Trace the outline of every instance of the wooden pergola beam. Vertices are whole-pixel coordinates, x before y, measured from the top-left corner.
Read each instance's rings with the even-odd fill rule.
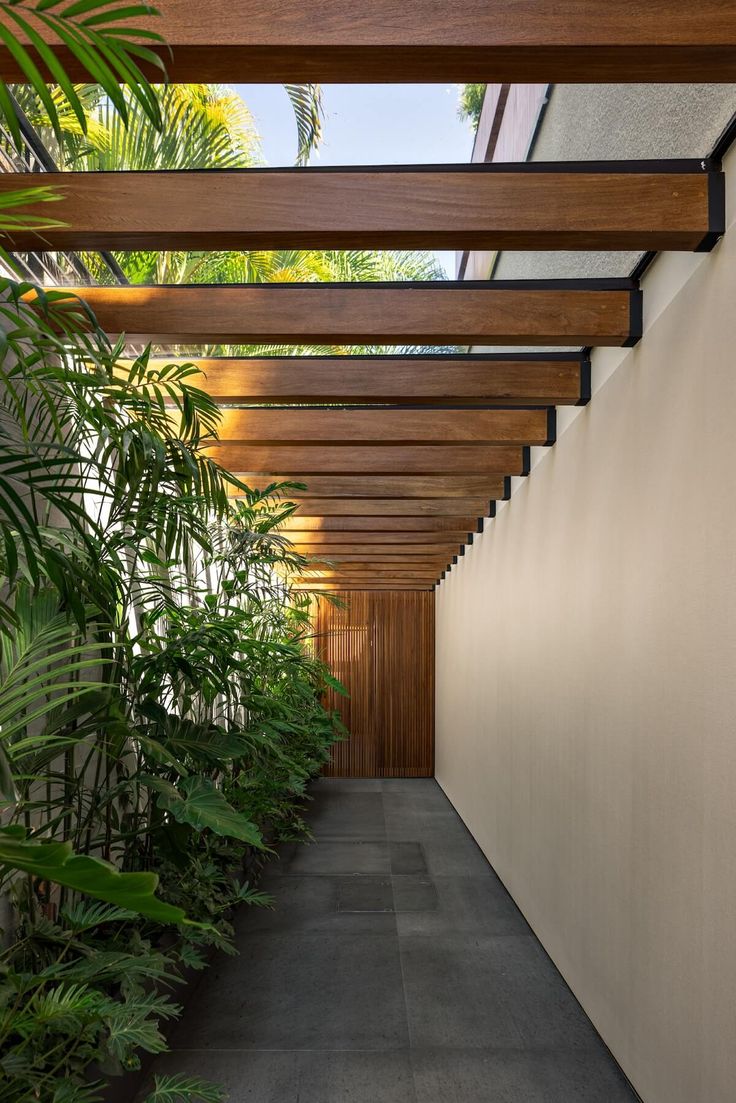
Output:
[[[736,81],[736,10],[724,0],[705,0],[697,6],[682,0],[651,0],[647,5],[624,0],[573,0],[563,5],[552,5],[546,0],[462,0],[452,5],[439,5],[432,0],[398,4],[393,0],[366,0],[359,8],[333,0],[308,0],[288,6],[273,0],[211,0],[206,6],[190,0],[158,0],[159,17],[132,22],[160,34],[167,46],[157,47],[171,81],[188,82],[489,82],[567,82]],[[6,45],[0,52],[0,72],[6,81],[17,81],[23,76]],[[57,53],[75,81],[89,81],[89,76],[64,46]],[[46,28],[38,28],[46,38],[55,41]],[[5,26],[16,26],[4,15]]]
[[[406,566],[406,557],[400,554],[393,554],[386,552],[368,553],[364,551],[348,552],[341,551],[330,555],[328,564],[321,560],[313,559],[310,564],[310,568],[320,566],[324,563],[325,566],[341,566],[345,564],[360,564],[367,567],[373,567],[381,564],[385,567],[397,567]],[[453,558],[454,552],[444,557],[433,550],[431,554],[413,557],[411,561],[412,568],[420,569],[435,570],[439,573],[447,567],[448,560]]]
[[[303,532],[285,531],[283,533],[295,547],[300,549],[313,548],[320,552],[324,547],[341,547],[349,545],[371,546],[380,545],[398,549],[419,544],[430,545],[463,544],[468,543],[473,533],[473,529],[460,529],[441,532],[417,532],[409,530],[405,532],[319,532],[307,531]]]
[[[36,251],[60,250],[367,249],[570,249],[693,250],[712,245],[724,228],[724,175],[700,161],[648,162],[477,164],[446,166],[216,170],[177,172],[82,172],[45,174],[44,182],[58,189],[62,198],[53,214],[66,225],[39,231],[19,230],[1,236],[0,242],[9,248]],[[38,182],[35,173],[0,175],[0,197],[15,188],[30,188]],[[43,219],[46,205],[39,202],[28,209]]]
[[[320,582],[316,583],[306,582],[293,583],[292,589],[301,593],[312,591],[320,592],[324,591],[333,593],[376,590],[380,591],[413,590],[433,590],[436,581],[389,581],[383,582],[375,580],[367,580],[363,582],[356,582],[342,581],[333,583],[329,582]]]
[[[307,483],[279,492],[282,499],[297,502],[305,512],[321,513],[323,508],[308,507],[304,500],[310,501],[325,499],[325,509],[342,512],[340,499],[349,499],[356,502],[362,499],[440,499],[438,512],[444,512],[443,499],[458,497],[469,499],[501,499],[506,495],[507,487],[502,477],[475,474],[450,476],[446,475],[381,475],[360,473],[352,475],[312,475]],[[272,485],[295,480],[293,476],[264,474],[238,468],[239,477],[246,485],[261,492],[266,491]],[[372,511],[375,504],[368,501],[365,508]],[[394,512],[393,504],[387,512]],[[430,507],[425,512],[434,512]],[[233,488],[233,494],[240,493]],[[467,512],[464,505],[461,512]]]
[[[190,381],[223,403],[358,403],[491,405],[502,404],[569,405],[587,401],[590,387],[590,359],[576,353],[499,354],[294,357],[241,358],[233,357],[194,359],[201,374]],[[153,370],[165,366],[172,359],[152,358],[149,362]]]
[[[459,513],[472,514],[478,517],[488,516],[492,511],[492,502],[486,499],[443,497],[445,498],[407,499],[307,499],[297,500],[300,507],[312,514],[319,514],[326,519],[335,521],[357,519],[371,522],[384,515],[393,518],[410,519],[420,521],[432,519],[450,519]]]
[[[275,407],[271,408],[223,409],[218,431],[221,442],[247,442],[261,445],[326,444],[337,445],[359,443],[421,444],[451,444],[455,443],[541,445],[552,443],[555,435],[554,408],[471,410],[436,409],[360,409],[333,406],[317,409]]]
[[[321,534],[354,533],[422,533],[465,532],[477,530],[478,515],[455,515],[428,517],[406,516],[374,516],[370,517],[350,516],[327,516],[309,515],[298,511],[279,525],[279,531],[289,537],[306,534],[310,532]]]
[[[358,570],[349,570],[350,564],[344,564],[341,570],[323,570],[310,575],[305,574],[295,576],[295,582],[361,582],[368,578],[372,578],[379,582],[387,582],[394,581],[401,582],[414,581],[418,579],[428,582],[436,581],[439,577],[438,572],[433,570],[416,570],[393,567],[383,570],[379,567],[365,568]]]
[[[464,541],[451,542],[447,539],[434,542],[406,542],[401,544],[373,542],[359,538],[351,542],[334,542],[321,544],[309,543],[293,543],[293,548],[298,552],[311,557],[319,557],[319,561],[330,559],[334,556],[338,558],[346,554],[358,553],[368,556],[396,556],[403,561],[415,557],[438,556],[446,560],[457,554]]]
[[[245,469],[267,472],[277,469],[291,471],[293,480],[309,482],[309,476],[325,474],[343,475],[378,474],[410,475],[417,474],[429,475],[444,474],[475,475],[481,473],[492,476],[521,475],[528,471],[528,450],[516,445],[454,444],[424,445],[325,445],[317,447],[308,445],[263,445],[235,442],[224,442],[210,445],[207,452],[228,470],[235,472]]]
[[[641,292],[628,280],[563,280],[559,281],[511,281],[324,284],[281,283],[233,285],[128,286],[72,288],[67,290],[84,298],[105,331],[114,336],[125,333],[129,340],[171,344],[280,342],[341,344],[525,344],[629,346],[641,337]]]

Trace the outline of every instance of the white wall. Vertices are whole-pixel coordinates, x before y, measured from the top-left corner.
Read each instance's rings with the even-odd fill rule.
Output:
[[[736,456],[736,225],[727,236],[711,255],[660,257],[644,279],[645,335],[637,349],[594,353],[595,393],[589,407],[564,415],[565,433],[538,463],[439,588],[437,599],[437,778],[646,1103],[732,1103],[736,1098]],[[736,213],[736,157],[730,156],[729,213]]]

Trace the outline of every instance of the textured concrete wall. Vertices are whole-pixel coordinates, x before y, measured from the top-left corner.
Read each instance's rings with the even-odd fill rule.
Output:
[[[438,589],[437,607],[437,777],[646,1103],[731,1103],[736,1097],[736,470],[736,225],[710,256],[661,256],[644,279],[645,335],[636,349],[594,353],[594,396],[588,407],[562,419],[565,431]],[[728,165],[729,215],[736,213],[736,155]]]

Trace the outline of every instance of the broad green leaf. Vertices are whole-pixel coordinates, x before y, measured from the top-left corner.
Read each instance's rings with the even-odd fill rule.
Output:
[[[184,911],[157,898],[155,894],[159,877],[151,872],[122,873],[103,860],[88,856],[74,854],[70,843],[31,839],[20,825],[0,828],[0,864],[58,884],[119,906],[165,924],[181,923],[187,921]]]
[[[159,806],[168,811],[179,822],[200,829],[207,828],[220,835],[238,839],[262,850],[266,847],[257,826],[230,805],[220,790],[206,777],[197,776],[183,779],[175,798],[172,793],[161,793],[158,800]]]

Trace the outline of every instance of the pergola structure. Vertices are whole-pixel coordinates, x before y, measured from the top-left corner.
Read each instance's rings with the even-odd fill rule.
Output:
[[[200,359],[201,385],[223,404],[221,439],[211,454],[255,488],[286,478],[307,486],[293,495],[301,507],[284,527],[298,550],[326,561],[317,581],[305,575],[298,586],[349,589],[432,589],[510,490],[510,478],[530,472],[530,447],[555,444],[555,407],[588,402],[590,347],[634,345],[642,333],[642,298],[635,280],[554,281],[78,287],[106,332],[163,347],[237,343],[518,346],[518,353]],[[62,173],[57,181],[65,198],[56,211],[66,225],[5,239],[5,245],[21,250],[355,248],[709,250],[724,230],[724,180],[718,164],[700,161],[321,168],[142,173]],[[582,0],[559,7],[543,0],[397,4],[390,0],[366,0],[359,10],[336,0],[314,0],[290,7],[270,2],[196,5],[187,0],[162,0],[157,29],[173,49],[166,68],[174,81],[603,80],[736,80],[736,7],[709,0],[697,7],[665,1]],[[38,180],[16,174],[0,177],[0,193]],[[0,46],[0,72],[12,81],[14,59]],[[556,347],[565,351],[529,353],[529,346]]]
[[[262,82],[505,81],[610,82],[736,80],[736,9],[722,0],[703,0],[698,6],[679,0],[652,0],[644,6],[630,0],[571,0],[555,5],[546,0],[459,0],[452,4],[439,4],[434,0],[364,0],[359,9],[340,0],[309,0],[294,6],[270,0],[211,0],[205,5],[186,0],[159,0],[156,29],[167,45],[160,49],[170,80],[181,82]],[[0,71],[11,81],[20,74],[7,44],[0,46]],[[65,47],[57,44],[56,52],[73,77],[88,79]]]

